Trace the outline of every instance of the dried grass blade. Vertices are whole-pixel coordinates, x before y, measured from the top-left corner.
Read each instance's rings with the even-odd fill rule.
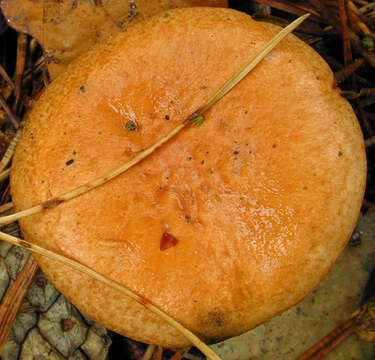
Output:
[[[0,232],[0,239],[12,244],[26,249],[34,253],[48,258],[54,261],[57,261],[71,268],[89,276],[109,286],[134,300],[164,320],[175,329],[179,331],[183,335],[205,354],[209,359],[216,360],[222,360],[215,352],[199,339],[199,338],[157,307],[144,298],[135,293],[129,289],[106,277],[100,274],[88,267],[76,261],[42,247],[5,233]]]

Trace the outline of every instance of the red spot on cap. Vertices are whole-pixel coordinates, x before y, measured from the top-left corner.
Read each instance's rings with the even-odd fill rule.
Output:
[[[167,232],[164,232],[161,238],[160,245],[160,250],[164,251],[165,250],[171,247],[173,247],[177,245],[178,241],[178,239],[171,234]]]

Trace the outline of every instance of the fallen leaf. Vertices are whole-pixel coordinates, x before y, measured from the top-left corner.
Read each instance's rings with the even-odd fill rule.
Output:
[[[227,6],[227,0],[129,0],[125,1],[115,0],[2,0],[2,9],[8,20],[10,26],[19,31],[27,33],[35,37],[41,44],[50,60],[48,67],[52,79],[56,77],[73,59],[93,46],[100,40],[114,35],[125,29],[134,23],[163,11],[178,7],[199,6]]]

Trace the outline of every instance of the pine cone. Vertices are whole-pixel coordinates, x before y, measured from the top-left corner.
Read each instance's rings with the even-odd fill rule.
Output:
[[[88,360],[104,360],[108,358],[108,351],[111,341],[105,328],[87,318],[82,314],[62,295],[58,292],[41,271],[39,270],[18,314],[11,333],[1,355],[1,360]],[[30,254],[25,250],[0,241],[0,299],[2,299],[7,289],[14,281]],[[9,233],[15,233],[19,231],[15,224],[5,230]]]

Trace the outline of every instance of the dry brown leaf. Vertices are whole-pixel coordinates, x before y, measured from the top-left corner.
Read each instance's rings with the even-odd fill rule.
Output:
[[[8,19],[10,25],[17,30],[28,33],[38,39],[51,61],[48,67],[53,80],[75,57],[92,47],[98,41],[118,33],[134,23],[163,11],[177,7],[200,6],[227,6],[227,0],[128,0],[124,1],[118,0],[2,0],[2,10]]]

